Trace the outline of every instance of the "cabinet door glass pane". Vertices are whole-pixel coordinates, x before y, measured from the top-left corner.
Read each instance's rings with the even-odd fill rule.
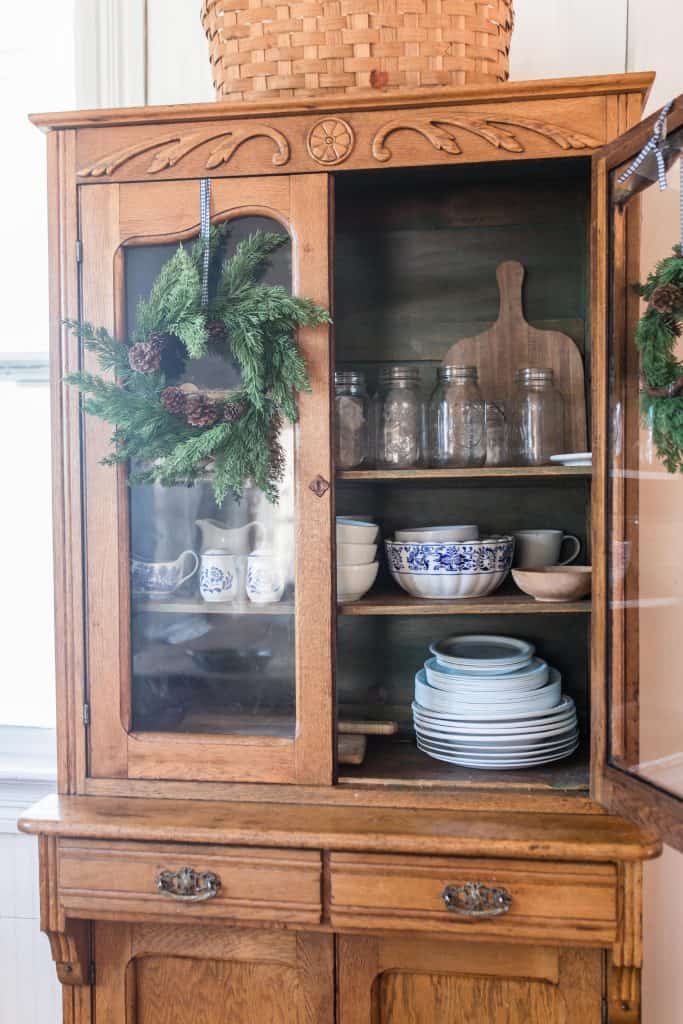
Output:
[[[667,792],[683,798],[683,704],[680,681],[680,636],[683,624],[683,474],[668,472],[658,456],[650,419],[642,414],[638,356],[633,337],[634,320],[644,312],[633,287],[638,279],[645,280],[656,261],[670,254],[673,245],[678,242],[678,216],[660,217],[656,248],[643,251],[641,268],[612,266],[611,327],[612,364],[609,486],[611,499],[610,540],[610,669],[611,684],[610,763]],[[645,220],[658,202],[660,211],[675,211],[674,194],[659,195],[656,182],[651,183],[657,195],[647,198]],[[613,242],[625,229],[625,218],[616,202],[613,208]],[[625,193],[617,180],[621,167],[612,176],[612,199]],[[683,145],[683,132],[677,132],[679,143]]]
[[[293,429],[287,428],[281,438],[286,455],[286,469],[278,506],[270,505],[260,491],[249,487],[240,501],[228,496],[220,508],[215,502],[209,476],[191,486],[133,485],[130,490],[131,613],[131,724],[134,731],[261,735],[293,738],[295,726],[294,551],[294,506]],[[152,282],[176,246],[152,245],[127,249],[125,267],[127,323],[133,324],[138,300],[148,295]],[[219,356],[212,355],[187,363],[169,383],[191,383],[204,392],[214,391],[221,396],[239,387],[239,368]],[[237,243],[256,230],[282,231],[278,224],[264,218],[244,217],[232,222],[225,248],[228,257]],[[291,247],[288,242],[274,256],[263,280],[291,288]]]

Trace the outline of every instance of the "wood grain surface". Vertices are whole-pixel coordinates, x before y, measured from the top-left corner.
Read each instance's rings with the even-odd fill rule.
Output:
[[[499,318],[491,328],[472,338],[461,339],[454,343],[443,358],[443,365],[474,365],[478,367],[480,387],[484,396],[503,399],[511,405],[516,392],[515,375],[518,368],[530,366],[553,369],[555,387],[559,389],[564,399],[565,436],[563,450],[569,452],[586,451],[587,435],[586,403],[583,359],[575,342],[568,336],[556,331],[540,331],[525,320],[522,301],[524,267],[517,261],[509,260],[498,265],[497,274],[500,296]]]
[[[23,832],[73,837],[170,842],[181,836],[187,842],[311,849],[363,850],[522,857],[586,861],[640,860],[658,855],[661,847],[655,836],[619,818],[605,815],[511,813],[466,811],[455,815],[444,812],[397,808],[313,806],[304,805],[225,803],[209,801],[176,802],[159,799],[68,797],[49,796],[41,801],[19,820]]]

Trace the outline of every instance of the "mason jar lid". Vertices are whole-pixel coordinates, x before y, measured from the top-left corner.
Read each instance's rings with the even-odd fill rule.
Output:
[[[536,367],[522,367],[517,370],[515,376],[516,383],[542,383],[553,384],[554,377],[552,368]]]
[[[380,373],[380,379],[383,384],[388,384],[406,382],[420,382],[420,368],[400,365],[382,367]]]
[[[351,386],[365,385],[365,376],[363,372],[355,370],[335,370],[334,375],[334,383],[336,387]]]
[[[445,365],[437,368],[437,379],[440,381],[458,381],[462,382],[471,381],[478,382],[478,369],[476,366],[460,365]]]

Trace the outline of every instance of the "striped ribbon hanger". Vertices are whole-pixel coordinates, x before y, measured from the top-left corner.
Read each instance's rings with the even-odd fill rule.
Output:
[[[667,117],[673,106],[674,100],[670,100],[661,110],[654,127],[652,136],[626,170],[619,177],[617,181],[621,184],[625,183],[639,168],[650,153],[654,153],[657,167],[657,176],[660,190],[663,191],[667,188],[665,159],[661,148],[667,136],[666,125]]]
[[[656,161],[658,185],[661,192],[667,189],[667,182],[665,155],[662,150],[667,137],[667,118],[674,104],[674,100],[670,100],[661,110],[655,124],[652,135],[644,147],[618,179],[619,183],[623,184],[638,170],[649,155],[653,153]],[[683,246],[683,154],[679,159],[680,184],[679,201],[679,230],[681,246]]]
[[[208,306],[209,291],[210,246],[209,242],[211,222],[211,180],[207,178],[200,181],[200,236],[205,242],[203,256],[202,279],[202,306]]]

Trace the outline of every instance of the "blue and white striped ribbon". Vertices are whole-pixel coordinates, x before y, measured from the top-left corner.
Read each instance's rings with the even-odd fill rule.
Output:
[[[667,187],[665,161],[660,147],[666,136],[666,119],[675,101],[671,100],[662,109],[655,123],[652,136],[640,152],[625,171],[618,178],[619,183],[624,183],[642,164],[648,155],[654,152],[657,165],[657,174],[660,191],[664,191]]]
[[[202,305],[207,307],[209,296],[209,282],[210,250],[209,241],[211,221],[211,179],[201,179],[200,184],[200,230],[201,238],[205,240],[205,246],[203,256],[202,291]]]

